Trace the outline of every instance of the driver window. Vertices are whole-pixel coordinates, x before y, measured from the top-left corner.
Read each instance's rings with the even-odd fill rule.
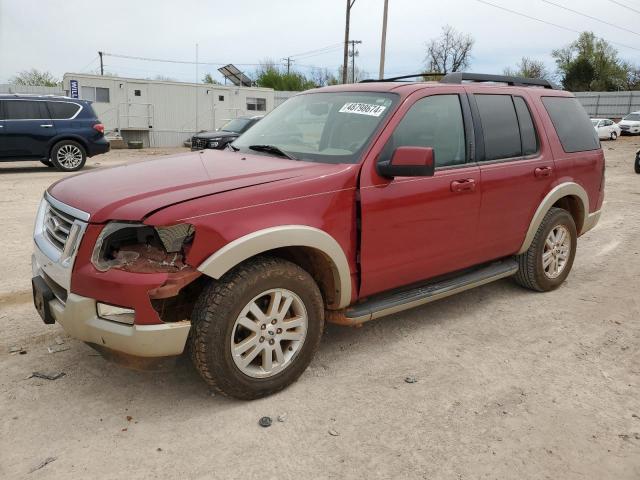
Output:
[[[390,160],[394,150],[402,146],[433,147],[436,167],[464,164],[466,159],[465,140],[463,116],[459,96],[455,94],[450,95],[436,95],[423,98],[417,101],[405,115],[394,131],[380,156],[379,161],[386,161]]]

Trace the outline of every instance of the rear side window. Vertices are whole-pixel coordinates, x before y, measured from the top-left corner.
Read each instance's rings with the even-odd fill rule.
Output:
[[[521,140],[517,117],[513,101],[510,95],[486,95],[475,95],[476,103],[480,114],[484,138],[485,154],[485,161],[521,156]]]
[[[41,101],[15,100],[8,100],[4,102],[3,108],[5,120],[36,120],[49,119],[49,114],[45,102]]]
[[[77,104],[65,102],[46,102],[49,109],[52,119],[69,119],[74,117],[80,108]]]
[[[550,117],[565,152],[570,153],[593,150],[598,149],[600,146],[597,134],[584,109],[576,98],[568,97],[542,97],[542,101]]]
[[[520,132],[522,144],[522,155],[524,156],[531,155],[537,152],[538,148],[538,142],[536,133],[530,111],[524,99],[516,96],[513,99],[517,114],[520,128]]]

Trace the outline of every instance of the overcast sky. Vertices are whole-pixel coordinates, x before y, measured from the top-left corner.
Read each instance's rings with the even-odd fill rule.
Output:
[[[336,72],[342,61],[341,41],[344,37],[345,0],[207,0],[111,0],[103,3],[83,0],[0,0],[0,84],[20,71],[32,68],[49,71],[60,79],[65,72],[96,72],[98,67],[97,51],[133,56],[193,61],[195,57],[195,43],[199,44],[199,61],[217,63],[255,64],[268,57],[281,62],[282,57],[293,56],[295,67],[305,71],[312,66],[327,67]],[[458,30],[470,34],[476,40],[470,71],[501,74],[505,67],[514,66],[522,55],[544,60],[550,69],[555,69],[550,51],[574,41],[578,34],[503,11],[476,0],[389,0],[386,75],[415,73],[424,69],[425,43],[439,34],[441,26],[449,24]],[[552,0],[557,4],[597,17],[620,28],[599,23],[540,0],[485,0],[492,3],[575,30],[591,30],[608,40],[632,47],[616,46],[621,57],[640,65],[640,0]],[[373,76],[377,76],[379,58],[383,0],[356,0],[352,13],[351,39],[362,40],[356,64]],[[162,75],[185,81],[195,80],[195,66],[123,59],[107,56],[104,70],[123,76],[148,77]],[[310,57],[295,55],[325,47],[335,48]],[[217,67],[200,65],[200,79],[207,70],[216,73]],[[242,69],[251,74],[256,66],[242,65]]]

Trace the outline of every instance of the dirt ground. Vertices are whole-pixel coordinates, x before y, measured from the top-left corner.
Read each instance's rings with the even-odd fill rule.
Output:
[[[632,163],[640,138],[626,138],[602,144],[607,156],[606,200],[600,225],[579,240],[578,252],[570,279],[557,291],[541,294],[525,291],[506,279],[430,305],[370,323],[357,329],[329,325],[314,363],[295,385],[269,398],[247,403],[212,395],[187,362],[169,373],[140,373],[109,364],[87,346],[66,336],[60,326],[44,326],[31,304],[30,281],[31,232],[36,209],[45,187],[65,175],[31,162],[0,164],[3,272],[0,291],[0,478],[134,478],[271,478],[568,479],[640,479],[640,183],[640,176],[633,173]],[[89,161],[90,169],[183,150],[116,151]],[[27,377],[34,371],[62,371],[66,375],[55,381]],[[58,336],[69,350],[49,354],[47,347],[55,344]],[[270,429],[257,425],[263,415],[275,419]],[[26,354],[9,353],[11,347],[24,347]],[[411,375],[417,382],[404,382]]]

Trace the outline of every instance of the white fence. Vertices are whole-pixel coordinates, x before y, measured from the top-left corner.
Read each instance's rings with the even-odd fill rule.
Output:
[[[32,86],[9,84],[0,84],[0,93],[9,94],[13,93],[16,94],[35,94],[58,95],[66,95],[61,86],[54,87],[38,86]]]
[[[640,91],[618,91],[616,92],[574,92],[575,95],[590,116],[595,118],[602,117],[617,119],[621,118],[633,111],[640,111]]]

